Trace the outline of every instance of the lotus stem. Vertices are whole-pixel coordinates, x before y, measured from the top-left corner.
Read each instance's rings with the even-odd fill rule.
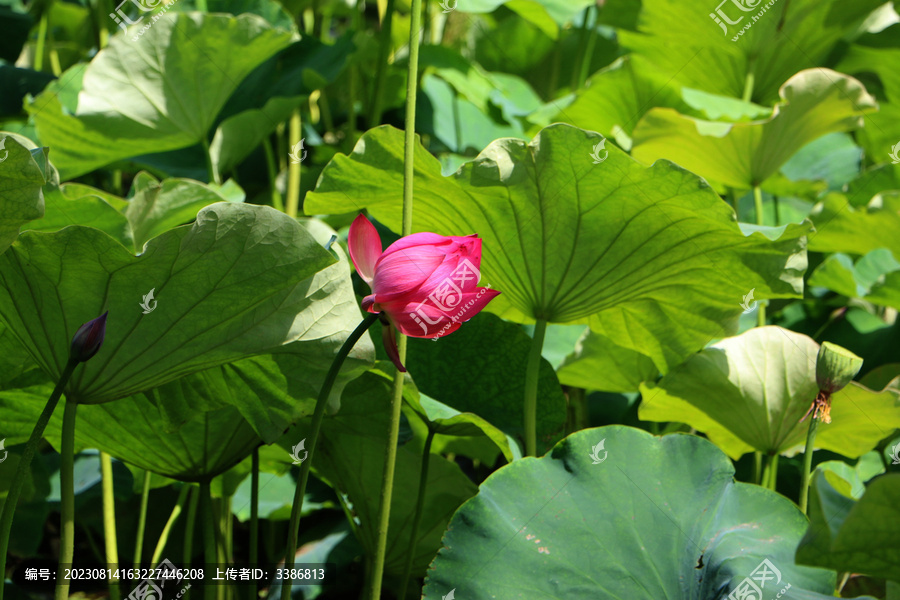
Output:
[[[777,452],[770,455],[762,477],[763,486],[774,491],[776,491],[778,462],[779,456]]]
[[[306,439],[309,441],[307,458],[302,462],[293,501],[288,533],[288,540],[285,556],[284,569],[292,569],[294,565],[299,533],[299,523],[307,484],[318,437],[328,400],[335,381],[344,362],[349,353],[362,336],[379,318],[379,314],[367,314],[365,318],[347,339],[340,349],[327,373],[318,397],[312,418],[310,433]],[[282,580],[281,600],[290,600],[293,579]]]
[[[381,596],[381,588],[387,548],[387,541],[399,431],[402,397],[405,378],[404,373],[397,369],[395,373],[391,405],[391,419],[388,437],[380,498],[376,551],[372,568],[368,596],[369,600],[379,600]],[[415,129],[418,77],[419,37],[422,13],[422,0],[412,0],[409,36],[409,52],[406,99],[403,198],[401,236],[409,236],[412,232],[414,177]],[[397,331],[397,347],[400,364],[404,364],[406,359],[407,337]],[[392,10],[393,0],[387,0]]]
[[[258,510],[259,498],[259,447],[253,449],[252,459],[251,482],[251,500],[250,537],[249,560],[251,565],[256,566],[258,562],[258,544],[259,522]]]
[[[410,540],[401,588],[398,598],[402,600],[406,598],[406,593],[414,559],[423,510],[428,478],[432,444],[435,433],[433,429],[429,428],[423,451],[418,492],[415,511],[413,520]]]
[[[70,358],[33,429],[30,438],[26,444],[4,504],[0,520],[0,565],[6,565],[9,538],[17,503],[37,448],[41,441],[45,429],[74,370],[79,363]],[[0,600],[2,600],[5,586],[0,584]]]
[[[395,0],[387,0],[386,10],[381,25],[379,40],[379,47],[372,99],[370,112],[368,116],[369,128],[373,128],[380,124],[382,113],[382,93],[391,45],[392,21],[394,10]],[[417,8],[413,6],[412,10],[414,15]],[[416,19],[413,15],[411,19]]]
[[[753,187],[755,213],[757,225],[762,226],[763,224],[763,202],[761,190],[758,184]],[[762,327],[766,325],[766,308],[764,303],[761,300],[758,305],[758,326]]]
[[[149,496],[151,477],[151,472],[145,469],[142,485],[141,501],[140,508],[138,526],[136,534],[136,538],[134,556],[134,568],[140,568],[142,557],[144,539],[146,528],[146,519],[149,500]]]
[[[114,574],[118,567],[119,560],[118,558],[115,511],[114,484],[111,455],[101,451],[100,454],[102,486],[102,497],[106,563],[113,576],[109,578],[109,600],[118,600],[121,596],[118,578]]]
[[[525,378],[524,417],[526,456],[536,456],[536,413],[540,362],[547,321],[539,318],[535,325],[534,335],[529,353]]]
[[[75,429],[78,403],[69,397],[65,404],[62,430],[60,472],[60,511],[61,519],[59,561],[55,594],[55,600],[68,600],[70,583],[65,577],[65,567],[71,568],[74,554],[74,461]]]
[[[182,512],[190,486],[186,484],[181,488],[175,505],[161,533],[151,558],[151,566],[157,565],[161,559],[170,534],[173,527]]]
[[[811,414],[804,453],[803,466],[801,473],[801,478],[799,502],[799,507],[804,514],[807,514],[809,485],[812,458],[814,451],[814,443],[817,431],[818,418],[815,414]]]
[[[203,503],[204,560],[207,566],[217,563],[217,550],[215,529],[217,524],[214,516],[213,505],[209,481],[205,481],[200,483],[200,497]],[[206,600],[214,600],[217,596],[217,585],[208,584],[204,586],[204,596]]]
[[[300,163],[293,160],[292,159],[288,166],[288,174],[286,207],[285,211],[288,216],[294,218],[298,215],[301,178]],[[301,132],[302,128],[300,109],[298,108],[293,112],[289,122],[289,143],[292,154],[299,143],[301,142],[302,136]]]
[[[192,564],[193,552],[193,546],[196,518],[200,495],[200,490],[196,485],[190,484],[190,496],[186,518],[184,531],[183,562],[186,568]],[[187,590],[181,600],[188,600],[191,594],[191,590]]]
[[[221,185],[221,177],[212,159],[210,144],[205,135],[201,139],[202,148],[203,146],[206,161],[209,181],[217,185]]]
[[[285,210],[284,203],[280,194],[277,189],[276,181],[277,175],[276,163],[271,142],[269,138],[265,137],[262,143],[267,165],[267,171],[271,193],[272,204],[275,209],[284,212]]]

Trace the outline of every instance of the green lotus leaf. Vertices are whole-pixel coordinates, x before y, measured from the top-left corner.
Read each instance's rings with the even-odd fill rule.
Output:
[[[532,339],[516,325],[505,322],[494,315],[481,312],[455,332],[436,341],[411,338],[408,343],[406,366],[415,376],[416,385],[424,393],[461,412],[475,414],[514,438],[524,439],[524,411],[521,400],[524,394],[524,375]],[[542,359],[539,376],[536,424],[538,450],[542,452],[552,448],[562,436],[566,419],[565,399],[551,365]],[[490,353],[473,353],[472,348],[492,348]]]
[[[825,287],[850,298],[858,298],[874,303],[900,309],[900,264],[886,247],[870,251],[855,263],[847,254],[837,253],[830,256],[814,271],[808,281],[809,285]]]
[[[746,98],[760,104],[769,104],[777,101],[780,86],[799,71],[826,64],[830,53],[858,33],[858,25],[883,2],[879,0],[862,0],[850,3],[837,0],[797,0],[768,2],[761,0],[698,2],[691,0],[642,0],[636,31],[619,30],[618,37],[622,46],[641,58],[659,72],[672,74],[672,84],[736,98]]]
[[[559,367],[557,373],[562,384],[590,390],[627,393],[637,391],[642,382],[655,379],[659,373],[652,360],[647,356],[637,351],[621,347],[612,338],[589,331],[581,339],[575,349]]]
[[[31,150],[20,142],[18,136],[0,131],[0,254],[6,251],[19,234],[20,227],[29,221],[41,218],[44,213],[44,200],[42,188],[46,180],[48,165],[46,148]]]
[[[334,262],[330,254],[297,222],[272,208],[220,202],[201,210],[193,225],[178,227],[150,240],[137,258],[110,237],[95,229],[75,225],[54,233],[24,232],[0,261],[0,315],[41,368],[55,380],[67,362],[69,342],[80,325],[109,310],[105,341],[98,354],[76,371],[65,393],[83,403],[102,403],[162,385],[185,375],[274,349],[298,339],[310,324],[301,310],[309,304],[308,298],[316,293],[305,279]]]
[[[629,157],[596,134],[565,125],[546,127],[530,144],[514,139],[499,139],[450,177],[442,177],[439,162],[419,145],[415,147],[414,230],[453,235],[479,234],[483,239],[482,281],[503,292],[487,309],[513,321],[588,322],[592,329],[650,357],[659,368],[678,363],[709,341],[735,330],[742,297],[753,287],[758,298],[796,297],[802,288],[801,274],[806,264],[803,238],[807,225],[789,225],[773,240],[759,231],[745,236],[734,220],[734,213],[702,180],[665,160],[645,169]],[[403,132],[384,126],[365,133],[350,156],[336,156],[323,171],[316,192],[308,195],[303,208],[308,214],[343,213],[367,208],[376,219],[399,232],[402,183]]]
[[[873,197],[862,206],[854,207],[845,195],[838,193],[829,194],[813,208],[810,217],[816,226],[816,234],[810,237],[810,250],[821,252],[841,252],[857,255],[863,255],[880,248],[887,248],[893,253],[894,257],[900,259],[900,191],[886,191]]]
[[[379,501],[390,414],[385,408],[390,402],[392,376],[372,370],[349,384],[345,391],[343,408],[338,415],[324,419],[313,460],[312,469],[317,476],[347,497],[358,523],[353,529],[367,553],[374,554],[377,538]],[[414,554],[413,576],[421,576],[440,545],[440,539],[450,518],[460,505],[478,490],[456,464],[432,452],[429,457],[430,464],[421,524]],[[387,541],[385,574],[396,576],[403,574],[408,551],[422,459],[422,453],[405,444],[398,449]],[[304,420],[278,443],[288,451],[309,434],[309,420]]]
[[[770,576],[761,589],[773,597],[790,583],[790,597],[817,599],[832,597],[836,573],[794,565],[793,554],[807,521],[790,500],[758,486],[733,481],[734,466],[712,443],[694,436],[676,434],[657,438],[634,428],[611,426],[580,431],[564,439],[546,457],[520,459],[494,473],[480,486],[479,493],[458,510],[444,535],[442,548],[430,567],[423,598],[436,600],[455,590],[456,597],[474,600],[515,597],[584,599],[602,598],[706,600],[726,597],[754,575],[765,565]]]
[[[799,544],[796,556],[799,563],[858,573],[900,581],[900,507],[897,502],[900,492],[900,474],[888,474],[873,480],[867,487],[861,498],[854,500],[835,490],[829,483],[824,473],[819,472],[813,477],[809,511],[810,522],[808,531]]]
[[[810,142],[829,133],[852,130],[863,125],[862,115],[876,107],[875,100],[860,82],[848,76],[823,69],[809,69],[793,75],[779,90],[780,101],[770,118],[761,121],[730,123],[702,120],[682,115],[671,109],[653,109],[648,112],[634,130],[632,155],[638,160],[648,164],[662,158],[670,160],[709,180],[740,189],[746,189],[760,184],[773,175],[799,150]]]
[[[819,346],[810,337],[774,326],[750,329],[741,335],[717,342],[672,370],[656,384],[642,384],[641,389],[643,400],[639,410],[640,419],[661,422],[673,421],[686,423],[704,433],[734,460],[752,450],[768,453],[792,453],[803,449],[809,421],[800,422],[817,395],[816,362]],[[900,427],[900,400],[896,391],[891,389],[875,392],[855,382],[832,395],[831,424],[820,424],[815,442],[816,446],[854,459],[873,449],[892,428]]]
[[[67,180],[118,160],[145,154],[188,147],[205,141],[220,111],[243,79],[256,67],[289,44],[292,33],[271,27],[263,18],[248,13],[239,16],[193,13],[171,13],[158,21],[141,36],[139,51],[131,39],[134,32],[116,34],[110,38],[109,45],[98,53],[84,71],[83,84],[72,115],[67,114],[53,88],[39,95],[26,107],[34,117],[40,141],[54,149],[54,163]],[[229,57],[218,61],[213,57]]]

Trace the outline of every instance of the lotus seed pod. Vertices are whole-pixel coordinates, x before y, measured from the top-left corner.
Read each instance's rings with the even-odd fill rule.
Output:
[[[816,368],[816,378],[819,389],[830,395],[846,387],[853,379],[859,371],[863,363],[863,359],[843,347],[827,342],[823,342],[818,353]]]

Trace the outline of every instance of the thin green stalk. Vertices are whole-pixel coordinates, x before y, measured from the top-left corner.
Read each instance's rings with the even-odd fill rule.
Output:
[[[539,318],[535,325],[534,335],[529,354],[525,377],[524,420],[526,448],[526,456],[536,456],[536,419],[538,384],[540,362],[547,321]]]
[[[30,471],[30,466],[37,448],[42,438],[43,433],[78,362],[70,359],[67,363],[58,381],[34,427],[18,465],[5,501],[0,519],[0,565],[6,565],[9,539],[11,528],[18,499],[25,481]],[[0,585],[0,600],[2,600],[5,586]]]
[[[258,543],[259,521],[258,513],[259,495],[259,449],[258,447],[253,450],[252,459],[251,484],[251,500],[250,537],[249,560],[251,565],[256,566],[258,562]]]
[[[170,534],[173,527],[182,512],[190,486],[185,484],[181,489],[175,505],[161,533],[151,558],[151,565],[154,566],[158,564],[161,559]]]
[[[419,487],[413,521],[409,547],[407,553],[407,559],[402,580],[401,591],[398,597],[401,600],[406,599],[406,593],[412,568],[424,506],[424,502],[427,485],[431,451],[435,431],[429,428],[422,455],[422,463],[420,471]]]
[[[221,185],[221,177],[213,162],[209,142],[204,135],[201,140],[205,155],[209,180],[217,185]]]
[[[66,568],[71,568],[74,554],[74,461],[75,429],[78,402],[67,397],[64,412],[61,443],[60,476],[60,512],[61,518],[59,554],[59,563],[55,595],[55,600],[68,600],[70,582],[64,577]]]
[[[366,596],[370,600],[379,600],[381,596],[381,590],[383,575],[383,569],[386,556],[388,531],[393,488],[393,482],[399,434],[400,415],[402,406],[402,395],[404,383],[404,374],[397,370],[395,374],[391,405],[391,418],[383,472],[379,506],[379,515],[377,527],[377,543],[369,580],[369,585]],[[397,333],[398,351],[401,363],[405,361],[407,342],[407,336]]]
[[[194,484],[187,486],[191,489],[186,518],[184,532],[183,558],[182,561],[186,568],[192,564],[193,552],[193,546],[196,518],[200,495],[200,489]],[[192,590],[188,590],[181,600],[189,600]]]
[[[379,315],[370,313],[346,340],[335,357],[322,385],[312,418],[310,432],[307,438],[307,458],[301,463],[300,474],[295,490],[289,526],[287,547],[285,552],[284,569],[292,569],[295,563],[295,557],[299,534],[299,522],[311,465],[313,459],[317,441],[328,399],[337,376],[346,358],[359,339],[374,323],[378,321]],[[282,580],[282,600],[290,600],[293,579],[289,578]]]
[[[207,568],[210,568],[217,562],[216,537],[215,531],[216,525],[212,503],[210,485],[208,481],[200,483],[200,497],[203,504],[203,508],[204,554],[204,558]],[[204,596],[206,600],[214,600],[217,596],[217,585],[212,585],[211,582],[204,586]]]
[[[43,70],[43,65],[48,27],[50,3],[48,3],[43,9],[40,17],[34,56],[33,63],[33,69],[39,72]]]
[[[144,538],[146,527],[146,520],[149,498],[151,475],[150,471],[145,470],[143,480],[138,526],[136,536],[134,556],[134,568],[139,568],[141,564]]]
[[[585,8],[583,16],[583,21],[579,35],[579,47],[578,52],[579,60],[579,64],[573,72],[573,90],[581,88],[584,84],[589,73],[595,42],[595,33],[594,29],[590,24],[592,17],[592,10],[596,10],[596,5],[592,4]]]
[[[301,174],[300,170],[301,164],[292,160],[288,166],[287,200],[285,213],[291,217],[296,218],[298,212],[299,204]],[[292,153],[294,149],[301,141],[301,120],[300,109],[296,108],[292,114],[289,125],[289,143]]]
[[[758,184],[753,187],[756,224],[762,226],[763,224],[763,202],[761,190]],[[766,325],[766,308],[763,302],[759,302],[758,307],[758,326],[762,327]]]
[[[386,10],[381,25],[377,62],[370,112],[368,116],[369,128],[373,128],[380,124],[382,112],[382,99],[384,83],[391,46],[392,20],[394,10],[395,0],[387,0]]]
[[[754,454],[754,460],[753,481],[759,486],[761,482],[762,470],[762,456],[763,456],[761,451],[756,451]]]
[[[207,0],[196,0],[196,1],[195,5],[197,10],[201,12],[208,12]]]
[[[267,167],[267,171],[271,193],[272,204],[275,209],[284,212],[285,208],[282,198],[277,189],[276,181],[277,179],[277,174],[275,158],[271,142],[268,136],[263,139],[262,144],[266,159]]]
[[[750,102],[753,94],[755,82],[754,65],[755,67],[755,59],[751,57],[748,61],[747,72],[745,79],[745,85],[742,97],[743,102]]]
[[[801,478],[799,504],[800,509],[807,515],[810,472],[811,470],[812,458],[814,451],[814,443],[816,435],[818,422],[818,418],[814,414],[810,416],[810,421],[807,436],[804,454],[803,467],[801,473]]]
[[[368,596],[370,600],[379,600],[380,596],[387,545],[387,539],[398,441],[403,389],[405,378],[404,374],[398,368],[395,373],[391,405],[391,418],[383,473],[377,533],[378,539],[371,574]],[[415,127],[418,80],[419,34],[421,26],[422,0],[412,0],[409,39],[409,52],[406,99],[404,162],[404,179],[401,236],[409,236],[412,232],[414,177]],[[407,337],[397,332],[397,343],[399,359],[402,365],[406,357]],[[390,6],[394,0],[389,0]]]
[[[106,558],[107,568],[111,569],[113,573],[117,570],[119,561],[118,556],[115,511],[114,484],[111,455],[100,451],[102,490],[102,502]],[[109,600],[118,600],[121,596],[118,577],[110,577],[109,582]]]
[[[775,491],[777,484],[777,473],[779,456],[776,452],[775,454],[770,455],[763,474],[763,486],[774,491]]]

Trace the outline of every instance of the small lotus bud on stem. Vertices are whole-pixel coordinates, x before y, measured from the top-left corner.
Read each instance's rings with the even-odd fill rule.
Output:
[[[85,362],[93,357],[100,349],[104,340],[108,310],[103,315],[84,324],[80,327],[73,337],[70,347],[70,355],[71,359],[77,362]]]

